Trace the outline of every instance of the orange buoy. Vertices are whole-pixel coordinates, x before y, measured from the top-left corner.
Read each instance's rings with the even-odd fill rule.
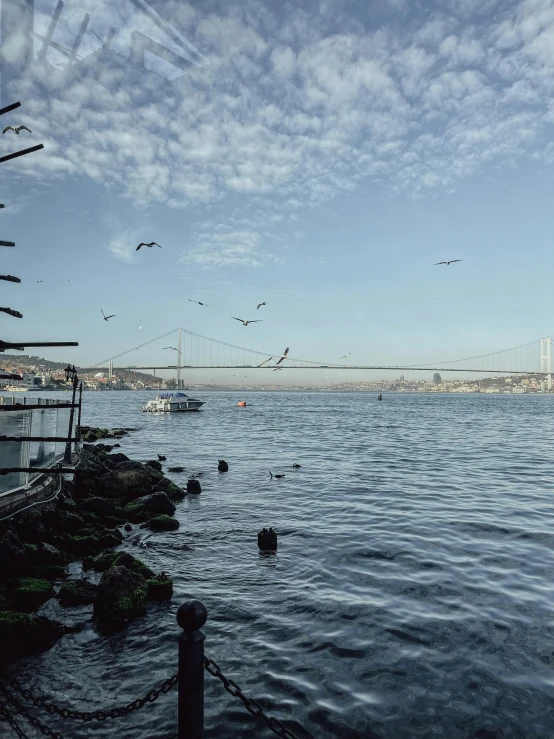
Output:
[[[240,407],[245,407],[246,405],[246,401],[240,401],[236,404]]]

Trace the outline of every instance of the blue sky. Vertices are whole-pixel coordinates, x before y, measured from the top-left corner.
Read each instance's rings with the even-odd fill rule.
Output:
[[[86,12],[91,16],[75,66],[63,68],[64,54],[50,47],[43,62],[36,60],[11,89],[23,107],[1,118],[4,125],[26,123],[33,133],[0,137],[1,154],[40,142],[44,150],[3,165],[2,239],[16,241],[17,248],[2,251],[2,271],[22,277],[22,285],[3,283],[4,303],[24,313],[22,321],[4,315],[3,339],[79,340],[78,350],[44,350],[44,356],[90,365],[180,326],[223,341],[275,353],[290,345],[292,356],[331,362],[350,352],[353,364],[413,364],[471,356],[522,344],[554,333],[553,304],[552,196],[554,181],[554,0],[426,2],[251,2],[151,3],[155,16],[139,11],[142,0],[115,3],[81,0],[65,5],[53,38],[70,49]],[[148,37],[184,59],[182,70],[146,52],[144,70],[130,63],[130,48]],[[132,364],[172,362],[163,339],[126,357]],[[55,6],[54,0],[35,0],[35,30],[44,36]],[[281,373],[270,379],[320,381],[321,373]],[[117,30],[106,53],[91,30],[104,39],[112,25]],[[137,243],[153,239],[163,247],[134,251]],[[15,37],[5,53],[16,59],[22,40]],[[264,320],[245,329],[230,316]],[[458,258],[462,263],[437,267],[433,262]],[[332,380],[354,379],[354,374],[335,372]],[[187,301],[187,297],[210,303],[206,308]],[[117,316],[106,324],[100,309]]]

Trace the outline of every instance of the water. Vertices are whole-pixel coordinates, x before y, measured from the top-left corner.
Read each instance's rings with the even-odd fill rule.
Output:
[[[137,431],[121,441],[123,453],[143,461],[165,453],[168,465],[184,465],[187,472],[168,476],[184,485],[188,474],[201,472],[202,494],[178,505],[179,531],[149,536],[150,548],[139,547],[135,530],[124,546],[157,570],[165,569],[176,577],[173,602],[154,606],[122,634],[99,638],[89,622],[81,632],[65,637],[46,653],[18,664],[16,673],[60,702],[89,710],[130,701],[176,670],[175,609],[189,592],[207,606],[206,654],[271,714],[284,721],[301,738],[414,739],[418,737],[548,739],[554,734],[554,523],[552,501],[552,433],[554,426],[554,397],[524,396],[390,394],[380,403],[372,393],[197,393],[208,405],[198,414],[155,415],[136,412],[151,393],[85,393],[83,424],[137,427]],[[174,692],[152,706],[108,724],[78,724],[70,737],[162,738],[175,730],[176,704]],[[266,738],[274,735],[206,674],[206,737]],[[278,556],[259,556],[255,534],[265,525],[279,531]],[[67,622],[85,621],[91,609],[62,610],[52,601],[42,610]],[[217,459],[228,460],[230,472],[218,475]],[[270,481],[269,470],[287,475]],[[237,400],[245,398],[249,406],[237,409]]]

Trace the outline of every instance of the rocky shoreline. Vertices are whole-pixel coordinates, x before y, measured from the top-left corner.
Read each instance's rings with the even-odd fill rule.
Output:
[[[62,480],[60,492],[54,500],[22,512],[0,523],[0,639],[5,646],[0,660],[11,660],[48,647],[63,634],[75,630],[57,621],[36,615],[35,611],[51,598],[57,598],[61,606],[93,605],[93,619],[98,632],[107,633],[124,628],[129,621],[145,612],[148,602],[170,599],[173,591],[172,579],[165,573],[156,574],[140,560],[120,548],[123,542],[122,529],[129,532],[136,526],[154,531],[172,531],[180,526],[174,515],[177,503],[184,499],[186,492],[166,478],[158,461],[137,462],[114,450],[120,445],[102,443],[84,444],[73,482]],[[83,439],[92,442],[101,439],[119,439],[133,429],[98,429],[82,427]],[[69,580],[68,565],[77,561],[82,562],[82,577]],[[98,586],[90,580],[87,573],[102,573]]]

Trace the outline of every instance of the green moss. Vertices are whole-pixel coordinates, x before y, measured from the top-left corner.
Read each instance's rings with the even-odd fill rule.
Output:
[[[32,573],[35,578],[40,578],[51,581],[66,578],[68,575],[65,567],[61,565],[45,564],[37,564],[32,567]]]
[[[169,577],[165,576],[159,576],[155,578],[149,578],[146,582],[148,593],[148,599],[157,601],[168,600],[172,597],[173,591],[173,579]]]
[[[142,507],[141,504],[134,502],[130,502],[124,506],[123,511],[122,509],[123,514],[131,514],[140,511]]]
[[[15,631],[22,633],[26,631],[30,631],[33,623],[32,617],[25,613],[10,611],[0,612],[0,639],[2,642],[12,636]]]
[[[148,596],[146,584],[140,584],[134,591],[132,596],[122,598],[115,603],[114,616],[116,620],[128,620],[145,612]]]
[[[176,503],[182,501],[185,497],[186,493],[174,483],[170,483],[165,489],[164,491],[172,502]]]
[[[168,515],[163,514],[154,517],[149,520],[146,525],[149,528],[154,531],[170,531],[175,530],[179,528],[179,522],[174,518]]]
[[[26,611],[31,611],[36,609],[54,595],[54,591],[51,583],[44,579],[34,578],[21,578],[18,582],[13,594],[15,600],[21,610]]]
[[[95,558],[92,566],[95,571],[99,572],[103,572],[113,566],[118,555],[116,552],[105,552]]]
[[[103,572],[114,566],[124,566],[131,570],[138,572],[148,577],[152,571],[139,559],[125,552],[105,552],[94,559],[93,565],[93,569],[98,572]]]

